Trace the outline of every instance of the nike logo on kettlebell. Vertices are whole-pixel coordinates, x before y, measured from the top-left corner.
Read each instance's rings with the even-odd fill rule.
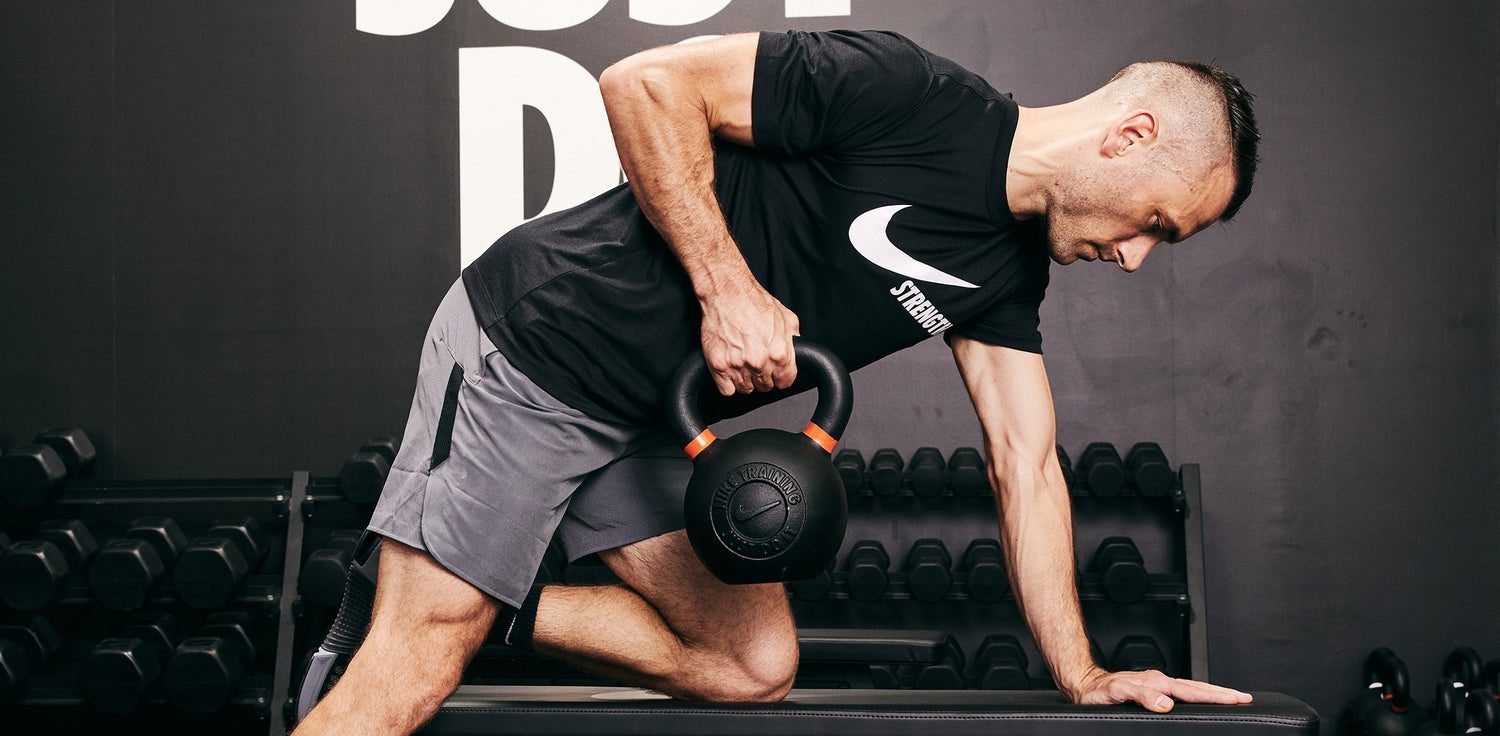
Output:
[[[781,505],[781,500],[774,500],[759,507],[752,509],[747,509],[743,504],[736,509],[735,516],[735,522],[744,522],[762,514],[771,509]]]
[[[851,224],[849,230],[850,242],[859,254],[876,266],[916,280],[971,289],[980,288],[976,285],[951,275],[911,257],[891,242],[886,232],[889,223],[895,213],[912,205],[889,205],[872,209],[858,216]]]

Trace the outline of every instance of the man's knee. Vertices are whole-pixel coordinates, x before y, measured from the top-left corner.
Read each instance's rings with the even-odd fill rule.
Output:
[[[797,672],[799,656],[795,634],[778,631],[738,643],[737,651],[723,652],[727,660],[724,668],[733,674],[715,679],[704,699],[721,702],[773,702],[781,700],[791,689]]]

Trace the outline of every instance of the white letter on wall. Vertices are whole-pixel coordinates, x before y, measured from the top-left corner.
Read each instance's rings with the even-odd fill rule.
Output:
[[[356,29],[370,34],[390,36],[413,35],[432,28],[446,16],[452,7],[454,0],[356,0],[355,17]]]
[[[630,0],[629,9],[629,17],[636,21],[665,26],[679,26],[692,24],[708,19],[722,10],[732,0]]]
[[[607,4],[608,0],[479,0],[480,4],[491,17],[508,26],[522,30],[543,31],[557,30],[578,25],[592,18]]]
[[[802,17],[847,16],[851,15],[851,0],[785,0],[785,14],[787,18]]]
[[[460,48],[460,171],[461,267],[470,263],[500,236],[525,220],[524,205],[522,108],[529,105],[542,113],[552,131],[555,155],[555,173],[549,201],[538,216],[574,206],[620,183],[620,165],[596,79],[585,69],[567,57],[545,49],[526,47]]]

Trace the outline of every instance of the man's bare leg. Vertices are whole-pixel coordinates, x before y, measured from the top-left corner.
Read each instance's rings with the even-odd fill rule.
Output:
[[[541,596],[533,642],[535,650],[627,683],[643,686],[680,698],[719,701],[769,701],[781,699],[791,687],[798,661],[795,623],[782,584],[728,585],[717,580],[700,562],[682,530],[599,553],[625,586],[572,587],[548,586]]]
[[[382,545],[374,609],[369,632],[341,679],[295,730],[298,736],[327,735],[410,734],[431,718],[459,683],[464,668],[484,641],[502,604],[441,567],[426,553],[385,538]]]

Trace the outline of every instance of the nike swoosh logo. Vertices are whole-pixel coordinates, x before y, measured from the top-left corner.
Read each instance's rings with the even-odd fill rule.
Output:
[[[744,522],[768,511],[771,509],[781,505],[781,500],[774,500],[764,505],[754,509],[748,509],[742,505],[736,510],[735,517],[735,522]]]
[[[886,233],[887,226],[895,213],[912,205],[890,205],[872,209],[862,214],[851,223],[849,230],[850,242],[859,254],[875,265],[893,272],[916,280],[971,289],[980,288],[976,285],[951,275],[919,261],[908,255],[890,241]]]

